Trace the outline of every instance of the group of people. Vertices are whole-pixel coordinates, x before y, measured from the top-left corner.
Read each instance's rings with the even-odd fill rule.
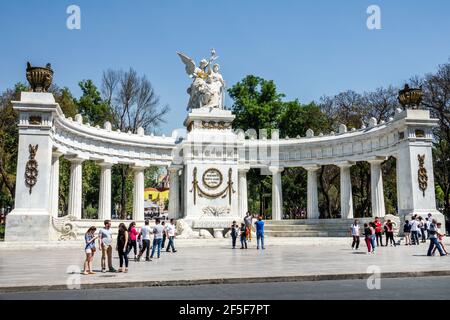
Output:
[[[394,238],[394,225],[391,220],[387,220],[383,225],[379,217],[376,217],[374,221],[364,224],[363,234],[368,250],[368,254],[374,254],[376,246],[383,246],[383,229],[385,236],[385,246],[395,246],[397,245]],[[352,245],[352,249],[357,250],[359,249],[361,232],[359,222],[358,220],[355,220],[350,229],[353,240]]]
[[[419,245],[419,235],[421,238],[421,242],[425,243],[428,238],[431,242],[427,253],[428,257],[434,255],[436,251],[439,251],[440,255],[444,256],[448,254],[444,244],[444,239],[445,235],[441,230],[442,224],[437,222],[430,213],[426,218],[416,215],[412,217],[411,221],[406,220],[403,229],[405,240],[405,245]],[[363,235],[368,250],[367,254],[374,254],[376,247],[389,245],[394,247],[398,245],[394,238],[394,224],[391,220],[387,220],[383,225],[380,218],[376,217],[374,221],[364,224]],[[350,229],[353,241],[351,246],[353,250],[358,250],[360,245],[361,229],[358,220],[355,220]],[[385,245],[383,245],[383,232],[385,235]]]
[[[259,215],[255,222],[254,217],[251,213],[247,212],[246,216],[244,218],[244,222],[239,225],[234,220],[230,228],[231,228],[232,248],[236,249],[237,240],[239,237],[241,244],[241,249],[248,249],[248,241],[252,241],[252,234],[253,224],[256,231],[257,241],[257,249],[265,250],[264,241],[264,223],[262,215]]]
[[[176,227],[175,220],[172,218],[167,226],[164,220],[162,223],[160,219],[156,219],[155,226],[150,227],[148,219],[145,221],[145,225],[137,231],[135,222],[131,222],[127,229],[124,223],[119,223],[116,245],[116,249],[118,253],[120,266],[118,272],[128,273],[129,260],[128,255],[133,249],[134,255],[134,261],[139,262],[143,254],[146,254],[146,261],[152,261],[156,252],[158,260],[160,258],[161,248],[165,248],[165,244],[168,239],[166,251],[176,253],[174,242],[176,234]],[[112,264],[113,238],[113,234],[110,220],[104,220],[104,227],[100,229],[96,235],[97,230],[95,226],[90,227],[85,235],[85,252],[86,256],[83,274],[86,275],[94,274],[92,267],[92,263],[96,250],[96,240],[98,240],[98,247],[102,254],[101,261],[101,268],[103,273],[105,273],[107,264],[109,272],[117,272]],[[153,235],[153,242],[150,241]]]

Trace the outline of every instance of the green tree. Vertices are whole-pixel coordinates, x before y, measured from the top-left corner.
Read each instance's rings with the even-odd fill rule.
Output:
[[[95,85],[92,80],[84,80],[78,83],[82,91],[82,95],[77,101],[78,108],[79,112],[84,118],[87,122],[94,126],[98,125],[102,127],[105,121],[113,122],[113,114],[111,109],[107,102],[103,101],[103,100],[99,91]]]

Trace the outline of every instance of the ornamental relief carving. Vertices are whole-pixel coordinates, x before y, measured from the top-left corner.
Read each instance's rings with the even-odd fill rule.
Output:
[[[30,144],[29,147],[29,159],[26,164],[25,171],[25,183],[28,188],[29,188],[29,193],[31,194],[32,193],[32,189],[36,184],[39,171],[38,170],[38,163],[35,159],[38,148],[38,145],[34,146]]]
[[[231,128],[232,124],[230,123],[226,123],[223,121],[218,122],[210,121],[202,121],[202,128],[207,129],[216,129],[223,130]]]
[[[216,192],[211,192],[210,190],[206,190],[201,187],[197,178],[197,166],[193,170],[193,175],[192,188],[190,191],[193,195],[193,201],[195,206],[197,202],[197,196],[203,198],[213,199],[222,198],[226,198],[228,195],[229,203],[231,206],[232,198],[232,194],[236,192],[233,187],[232,174],[232,169],[230,168],[228,172],[228,181],[226,186],[223,190]],[[203,176],[203,179],[205,179],[205,174],[209,172],[210,177],[206,185],[204,180],[203,182],[207,188],[209,184],[216,187],[208,189],[216,189],[219,188],[223,181],[221,180],[219,185],[217,179],[223,179],[222,178],[222,175],[219,170],[212,168],[214,169],[208,169]],[[220,172],[220,176],[213,178],[215,182],[212,182],[212,176],[218,175]]]
[[[428,177],[426,168],[424,166],[425,159],[425,155],[418,155],[419,166],[418,175],[418,179],[419,189],[423,192],[423,196],[425,197],[425,193],[427,189],[428,185]]]

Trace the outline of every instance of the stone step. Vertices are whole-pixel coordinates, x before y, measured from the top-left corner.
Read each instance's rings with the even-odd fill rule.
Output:
[[[344,232],[316,231],[285,231],[281,232],[275,231],[265,231],[265,236],[270,237],[278,237],[282,238],[287,237],[285,238],[296,237],[300,238],[305,237],[349,237],[348,232]]]
[[[350,228],[349,227],[345,225],[341,226],[319,225],[280,225],[282,226],[274,225],[268,225],[264,228],[267,230],[276,231],[300,231],[331,230],[342,231],[346,231]]]
[[[292,220],[270,221],[266,221],[266,226],[273,225],[341,225],[350,226],[354,221],[354,219],[304,219],[300,220]],[[361,224],[362,224],[373,221],[373,218],[360,218],[362,219],[358,219],[360,223]]]

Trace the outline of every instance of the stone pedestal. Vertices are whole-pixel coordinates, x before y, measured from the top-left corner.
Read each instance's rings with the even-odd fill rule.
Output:
[[[13,102],[14,109],[19,112],[19,136],[15,198],[15,209],[6,217],[6,224],[5,241],[50,241],[51,217],[53,213],[52,206],[54,199],[51,186],[52,176],[52,154],[53,146],[51,132],[53,117],[59,107],[50,93],[38,93],[22,92],[20,101]],[[36,180],[31,179],[32,185],[26,183],[25,178],[26,172],[30,172],[33,160],[37,161],[37,171],[34,175]],[[31,148],[35,148],[35,153],[31,152]]]
[[[400,144],[396,155],[397,167],[397,188],[398,208],[399,214],[403,221],[406,219],[411,219],[411,216],[416,214],[425,218],[430,212],[442,225],[442,229],[445,229],[445,217],[436,209],[435,189],[435,185],[433,169],[432,146],[432,132],[431,127],[432,123],[428,110],[406,110],[398,117],[405,117],[404,122],[411,123],[411,127],[408,126],[403,133],[404,138]],[[418,129],[415,124],[420,118],[421,120],[429,118],[428,128],[424,125]],[[424,137],[419,138],[415,135],[419,129],[423,131]],[[420,179],[427,182],[421,185]]]
[[[191,111],[184,123],[188,131],[186,139],[181,143],[183,168],[184,173],[183,186],[184,211],[183,215],[186,222],[196,229],[228,228],[234,220],[242,220],[242,214],[239,209],[239,194],[237,144],[237,136],[232,130],[231,124],[234,119],[231,111],[214,108],[200,108]]]

